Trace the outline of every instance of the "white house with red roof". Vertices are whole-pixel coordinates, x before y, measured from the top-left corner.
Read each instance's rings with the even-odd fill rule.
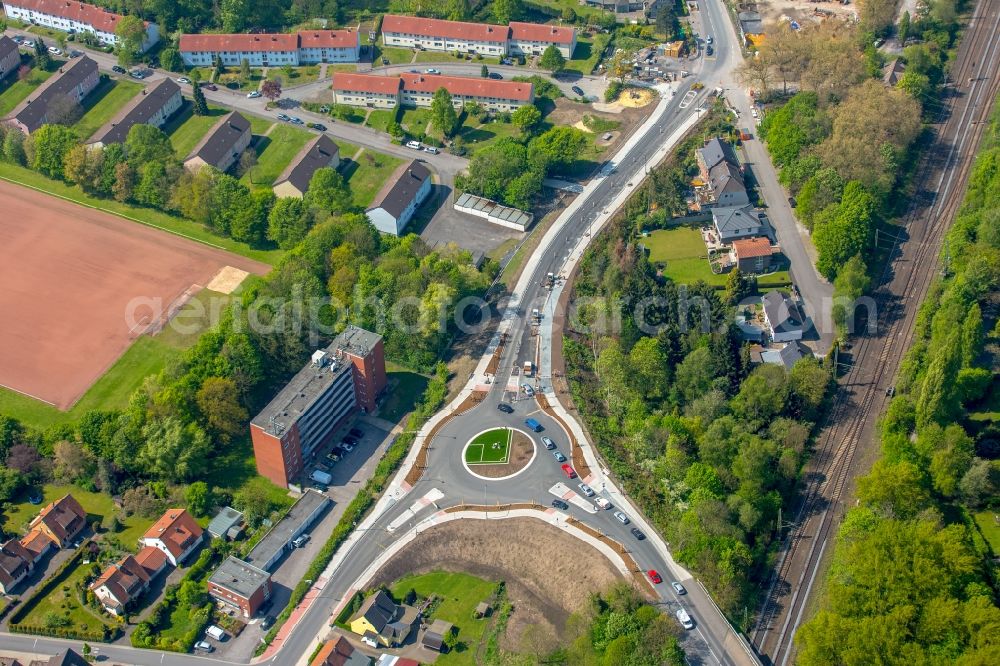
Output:
[[[140,540],[143,546],[155,548],[163,552],[169,562],[175,566],[187,559],[199,546],[203,540],[203,530],[186,510],[174,508],[167,511],[143,536]]]
[[[479,77],[463,77],[410,73],[395,77],[335,72],[332,85],[335,103],[376,108],[394,108],[399,105],[415,107],[430,107],[435,92],[443,86],[452,96],[454,105],[459,109],[471,102],[475,102],[492,111],[512,111],[533,101],[533,85],[528,82],[502,81]]]
[[[103,43],[115,45],[120,41],[114,31],[124,15],[112,12],[104,8],[81,2],[66,0],[4,0],[4,7],[7,17],[65,32],[85,32],[93,34]],[[154,23],[143,21],[147,31],[140,50],[145,52],[159,40],[158,26]]]
[[[480,54],[487,56],[522,55],[541,55],[549,45],[555,45],[567,59],[571,58],[576,44],[576,28],[532,23],[512,22],[509,26],[444,20],[390,14],[383,17],[381,29],[385,45],[422,50],[443,51]]]
[[[142,595],[148,588],[151,581],[159,575],[166,567],[166,556],[158,549],[146,546],[135,556],[127,554],[106,569],[96,581],[89,586],[107,611],[115,615],[122,615],[130,603]]]
[[[212,66],[217,58],[226,66],[240,66],[245,59],[254,67],[296,66],[319,63],[349,63],[358,61],[360,48],[359,33],[354,29],[302,31],[294,34],[277,33],[263,34],[186,34],[181,36],[179,42],[179,52],[184,63],[189,66]]]

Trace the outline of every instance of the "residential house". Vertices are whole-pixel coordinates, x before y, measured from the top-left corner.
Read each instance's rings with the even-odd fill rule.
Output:
[[[239,611],[243,618],[251,618],[270,596],[272,591],[271,575],[265,571],[234,556],[229,556],[211,576],[208,581],[208,590],[211,597],[222,603]]]
[[[372,666],[372,659],[358,650],[343,636],[339,636],[326,642],[310,663],[310,666]]]
[[[71,494],[67,494],[58,500],[47,505],[29,524],[29,535],[36,530],[48,538],[59,548],[64,548],[70,545],[76,537],[82,533],[86,526],[86,513],[78,502]]]
[[[751,237],[732,241],[732,255],[733,262],[741,272],[759,274],[766,273],[770,269],[773,253],[773,249],[768,238],[764,237]]]
[[[765,319],[771,338],[774,342],[788,342],[799,340],[803,337],[805,325],[805,319],[798,305],[784,293],[779,291],[769,291],[762,298]]]
[[[326,134],[320,134],[305,145],[275,182],[273,188],[275,195],[279,197],[295,197],[300,198],[304,196],[314,175],[319,169],[328,167],[336,169],[339,164],[339,147]]]
[[[702,180],[708,181],[709,173],[712,168],[726,161],[739,169],[739,163],[732,145],[727,141],[718,137],[711,139],[705,145],[696,152],[696,159]]]
[[[419,618],[419,614],[415,608],[404,604],[398,606],[384,590],[380,590],[366,599],[359,610],[349,621],[351,631],[361,636],[366,645],[392,647],[402,644],[408,638]]]
[[[116,143],[124,143],[131,128],[137,125],[146,124],[159,128],[183,105],[183,99],[180,87],[173,79],[164,78],[146,88],[129,102],[114,118],[99,129],[91,138],[89,144],[101,147]]]
[[[455,106],[460,109],[470,102],[475,102],[492,111],[512,111],[534,101],[533,85],[527,82],[501,81],[478,77],[464,77],[414,73],[404,74],[397,78],[368,74],[355,74],[335,72],[333,78],[334,103],[355,106],[366,106],[372,108],[395,108],[400,104],[412,107],[430,107],[435,91],[444,87],[451,95]]]
[[[149,546],[161,550],[172,565],[177,566],[193,553],[202,542],[203,530],[186,510],[174,508],[166,511],[161,517],[143,536],[140,541],[145,546]]]
[[[31,134],[44,124],[59,123],[74,120],[84,98],[98,85],[100,78],[97,62],[85,56],[65,62],[56,72],[23,100],[5,119],[26,134]]]
[[[115,32],[119,22],[125,17],[101,7],[72,0],[4,0],[5,13],[9,18],[65,32],[88,33],[95,35],[101,42],[111,45],[118,45],[119,39]],[[143,21],[146,31],[141,47],[143,53],[159,40],[157,24]]]
[[[738,13],[740,35],[746,47],[758,47],[762,45],[765,39],[764,34],[763,22],[760,13],[753,11],[744,11]]]
[[[388,14],[383,17],[381,28],[384,44],[389,47],[400,47],[426,50],[481,54],[485,56],[506,56],[510,29],[506,26],[415,17]]]
[[[651,5],[655,3],[655,0],[584,0],[588,6],[595,7],[618,14],[627,14],[641,12],[648,9]]]
[[[5,78],[18,70],[21,64],[21,57],[18,45],[15,41],[5,35],[0,37],[0,79]]]
[[[576,45],[576,28],[544,24],[517,22],[511,22],[508,44],[508,55],[540,56],[551,46],[555,46],[567,61],[571,59]]]
[[[91,666],[89,662],[72,649],[66,648],[59,653],[51,657],[46,661],[41,662],[35,661],[31,662],[32,666]]]
[[[435,619],[433,623],[426,629],[421,640],[421,644],[425,647],[438,652],[443,652],[446,648],[446,640],[453,632],[454,626],[450,623],[441,619]]]
[[[728,244],[738,239],[754,237],[767,235],[767,227],[760,214],[755,211],[750,206],[713,208],[712,213],[713,223],[721,243]]]
[[[369,219],[379,231],[397,236],[401,234],[420,205],[430,195],[432,183],[430,171],[416,159],[399,166],[385,183],[366,212]]]
[[[150,583],[166,566],[166,559],[162,551],[148,546],[141,549],[139,555],[126,555],[108,567],[95,582],[90,585],[90,589],[108,612],[117,615],[123,615],[129,604],[143,595],[148,588]]]
[[[57,547],[57,544],[46,534],[40,528],[36,528],[28,531],[28,533],[18,541],[29,552],[33,562],[38,562],[38,560],[48,554],[50,550]]]
[[[183,34],[179,40],[179,52],[184,63],[189,66],[213,66],[218,59],[226,66],[241,66],[244,60],[254,67],[266,67],[295,66],[319,63],[350,63],[359,61],[360,45],[358,30],[349,28],[340,30],[322,30],[302,31],[295,34],[276,33],[272,34]]]
[[[895,58],[883,67],[883,82],[886,87],[894,87],[899,81],[905,71],[905,66],[900,58]]]
[[[705,146],[698,150],[696,156],[701,179],[707,187],[707,204],[723,207],[732,206],[743,206],[750,203],[743,178],[742,170],[733,148],[727,141],[717,137],[707,142]]]
[[[220,118],[212,128],[198,143],[184,161],[185,168],[194,171],[204,166],[211,166],[224,172],[229,170],[237,161],[250,144],[252,139],[251,124],[245,117],[235,110]]]
[[[244,515],[240,512],[228,506],[221,509],[212,519],[207,526],[207,530],[212,538],[232,538],[234,533],[233,530],[239,530],[239,527],[243,521]]]
[[[0,546],[0,594],[9,594],[29,575],[33,568],[35,560],[32,553],[27,550],[17,539],[11,539]]]
[[[812,351],[798,340],[794,340],[787,343],[780,349],[765,349],[761,350],[760,355],[761,362],[769,364],[780,365],[789,371],[802,358],[814,356]]]

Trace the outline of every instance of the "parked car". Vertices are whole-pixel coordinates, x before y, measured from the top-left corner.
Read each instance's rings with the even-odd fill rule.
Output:
[[[686,594],[686,590],[680,583],[676,581],[671,581],[671,585],[675,591],[678,595],[682,595]]]
[[[498,410],[508,414],[513,413],[514,410],[512,406],[506,403],[500,403],[496,406]]]
[[[645,535],[642,531],[635,527],[633,527],[630,531],[635,538],[640,541],[645,540]]]
[[[353,428],[349,430],[349,435],[354,436],[352,437],[360,438],[364,436],[364,431],[357,428]]]
[[[416,150],[420,150],[421,148],[421,143],[418,141],[409,141],[404,145],[407,147]]]
[[[332,482],[332,476],[327,472],[323,471],[319,469],[314,469],[310,476],[310,480],[321,484],[328,485]]]
[[[552,450],[556,448],[556,445],[553,440],[546,436],[543,436],[541,439],[544,445],[547,450]]]
[[[197,650],[201,650],[210,653],[214,651],[214,647],[206,641],[202,640],[195,643],[193,647]]]
[[[532,386],[528,384],[523,384],[521,388],[529,398],[534,396],[534,390]]]
[[[118,73],[122,74],[126,73],[126,69],[118,65],[114,65],[112,68],[112,71]],[[27,45],[27,43],[24,44]]]
[[[218,90],[218,86],[214,84],[206,82],[200,84],[202,88],[212,91],[214,91]]]
[[[555,508],[565,511],[569,509],[569,505],[565,502],[559,499],[555,499],[551,501],[551,505]]]
[[[706,48],[706,55],[710,56],[714,54],[714,48],[710,45],[709,44]]]
[[[585,96],[583,89],[578,86],[572,86],[571,88],[572,92],[577,95],[581,97]]]
[[[24,43],[25,39],[22,35],[16,35],[12,37],[12,38],[15,43],[20,44]]]
[[[348,453],[352,452],[354,450],[355,446],[354,444],[348,443],[344,443],[343,445],[343,449]]]
[[[439,152],[438,148],[431,146],[425,146],[423,150],[428,153],[431,154],[438,154]]]
[[[656,570],[651,569],[647,571],[647,575],[650,581],[654,584],[658,584],[662,583],[662,578]]]
[[[788,203],[790,207],[795,208],[797,205],[796,199],[793,197],[788,197]]]
[[[84,54],[80,51],[76,50],[71,50],[67,56],[71,59],[77,58],[83,55]]]
[[[137,69],[129,72],[130,76],[137,79],[144,79],[147,75],[145,71]]]
[[[33,49],[36,47],[35,46],[34,42],[30,40],[25,40],[22,45],[27,48],[29,49]]]
[[[288,115],[281,113],[280,113],[276,116],[278,120],[279,120],[287,122],[291,120],[291,119]]]
[[[630,521],[627,515],[620,511],[615,511],[613,515],[618,521],[625,525],[629,525]]]
[[[501,80],[504,78],[503,75],[497,72],[490,72],[488,76],[489,76],[490,79],[497,80]]]
[[[179,77],[175,80],[179,83],[184,84],[191,84],[192,82],[189,78],[185,77]]]
[[[594,497],[595,493],[591,487],[585,483],[580,483],[578,486],[582,494],[589,498],[590,497]]]
[[[261,621],[260,625],[262,630],[268,630],[274,623],[276,619],[271,616],[265,616]]]
[[[563,463],[567,461],[567,459],[564,454],[557,450],[555,450],[551,453],[558,463]]]
[[[306,533],[295,538],[292,542],[293,547],[298,548],[302,548],[305,544],[309,542],[311,535]]]
[[[310,487],[315,490],[321,493],[325,493],[330,489],[325,484],[317,483],[313,483]]]
[[[261,97],[261,93],[257,90],[254,90],[250,92],[245,96],[249,99],[253,99]]]
[[[595,505],[600,509],[605,510],[612,508],[612,503],[604,497],[597,497],[594,501]]]
[[[561,469],[568,479],[573,479],[577,477],[575,470],[568,464],[562,464]]]
[[[707,44],[713,44],[713,42],[714,40],[712,35],[708,35],[706,39]]]
[[[63,55],[63,51],[56,47],[52,46],[47,48],[49,53],[54,55],[59,56]]]
[[[441,73],[440,71],[434,68],[428,68],[423,71],[425,72],[423,73],[436,75]]]
[[[300,125],[304,125],[304,121],[300,118],[296,117],[292,116],[294,117],[290,117],[289,121],[294,124]]]

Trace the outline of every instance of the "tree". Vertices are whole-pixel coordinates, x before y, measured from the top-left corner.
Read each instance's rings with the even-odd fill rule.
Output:
[[[192,423],[186,425],[177,417],[169,416],[149,422],[142,430],[144,442],[137,455],[137,461],[142,469],[152,477],[180,483],[203,471],[209,444],[208,438],[198,426]]]
[[[44,480],[47,472],[46,462],[36,448],[24,443],[18,443],[9,448],[4,462],[5,466],[19,473],[27,484],[37,484]]]
[[[240,156],[237,167],[237,173],[241,178],[243,175],[250,174],[251,183],[253,182],[251,172],[254,166],[256,166],[258,162],[258,156],[256,150],[249,146]]]
[[[549,45],[543,53],[539,61],[539,66],[544,69],[554,72],[562,70],[566,63],[566,60],[562,53],[556,45]]]
[[[168,136],[156,126],[140,123],[133,126],[126,137],[125,146],[129,163],[136,169],[149,162],[174,160],[176,159],[173,147]]]
[[[846,185],[841,203],[826,210],[821,221],[817,221],[814,237],[814,242],[818,252],[817,269],[829,279],[835,278],[839,269],[853,257],[864,252],[869,244],[874,226],[875,199],[859,182],[853,181]]]
[[[122,66],[127,67],[131,65],[142,51],[143,44],[146,38],[146,29],[144,23],[138,16],[126,15],[120,19],[115,27],[115,34],[118,39],[118,61]]]
[[[207,594],[200,584],[193,580],[187,580],[182,582],[177,592],[177,598],[179,602],[185,606],[192,608],[199,608],[207,602]]]
[[[752,283],[737,266],[730,273],[727,279],[724,301],[731,305],[735,305],[751,294],[752,287]]]
[[[898,41],[902,44],[905,44],[910,31],[911,19],[909,11],[904,11],[898,23],[897,30]]]
[[[139,203],[155,208],[161,209],[165,207],[169,190],[169,178],[164,161],[155,160],[144,163],[137,170],[138,177],[133,192],[134,199]]]
[[[103,166],[103,150],[80,144],[75,146],[65,155],[63,166],[65,178],[77,184],[86,192],[90,193],[97,190]]]
[[[488,66],[484,64],[484,65],[481,66],[480,74],[481,78],[488,78],[489,76],[489,70]]]
[[[440,87],[435,92],[432,99],[431,108],[431,122],[433,126],[445,136],[449,137],[454,133],[457,128],[458,119],[451,94],[445,87]]]
[[[75,133],[67,127],[51,124],[42,126],[31,135],[32,158],[31,163],[32,168],[50,177],[62,179],[64,175],[64,162],[66,154],[77,144],[79,140]]]
[[[34,52],[35,66],[41,70],[48,70],[51,64],[51,57],[48,52],[47,47],[42,38],[37,37],[33,40],[35,45]]]
[[[183,62],[177,49],[173,47],[165,47],[160,53],[159,59],[162,67],[168,71],[173,72],[181,72],[184,68]]]
[[[636,50],[622,48],[615,51],[609,62],[608,69],[611,74],[618,79],[619,84],[624,85],[626,79],[634,70],[634,65],[636,54]]]
[[[567,6],[562,9],[561,16],[562,20],[568,23],[573,23],[577,20],[577,15],[575,11],[572,7]]]
[[[859,254],[852,257],[838,270],[834,285],[835,302],[832,309],[832,316],[842,335],[853,331],[854,319],[854,302],[868,290],[870,282],[865,263]]]
[[[250,63],[248,59],[245,58],[241,60],[240,71],[240,81],[242,85],[250,81],[252,76],[251,70]]]
[[[251,19],[250,4],[250,0],[222,0],[219,7],[221,25],[224,32],[231,33],[242,32]]]
[[[64,483],[74,483],[78,481],[92,478],[95,470],[95,458],[91,453],[74,442],[62,440],[54,445],[53,455],[54,473],[55,478]]]
[[[271,102],[273,102],[282,96],[281,82],[273,79],[268,79],[261,84],[260,91],[263,96]]]
[[[115,200],[123,203],[131,200],[134,192],[135,176],[135,169],[127,162],[121,162],[116,165],[114,171],[114,181],[112,185],[112,194]]]
[[[25,163],[25,150],[24,148],[25,136],[21,130],[15,127],[10,127],[7,131],[4,137],[3,144],[3,155],[5,160],[13,164],[22,165]]]
[[[269,213],[267,237],[284,249],[295,247],[305,236],[312,224],[312,216],[302,199],[289,197],[278,199]]]
[[[577,160],[587,144],[587,137],[585,133],[577,128],[557,125],[531,140],[528,146],[528,159],[545,173],[567,168]]]
[[[661,2],[657,11],[655,25],[658,33],[662,35],[665,40],[671,40],[678,32],[679,26],[676,11],[676,6],[671,2]]]
[[[188,510],[194,515],[198,517],[206,515],[210,507],[211,499],[211,494],[207,484],[202,481],[196,481],[187,487],[185,491],[185,499]]]
[[[193,111],[195,115],[204,116],[209,115],[209,108],[201,85],[195,84],[192,90]]]
[[[518,127],[523,134],[528,135],[535,128],[542,119],[542,115],[539,109],[533,104],[527,104],[520,107],[512,113],[511,119],[512,123]]]
[[[898,4],[897,0],[859,0],[859,20],[862,30],[876,34],[885,34],[893,24]]]
[[[520,18],[522,11],[521,0],[493,0],[491,11],[495,22],[505,25]]]
[[[305,196],[305,203],[310,206],[329,213],[341,213],[349,211],[353,207],[352,194],[343,177],[336,169],[327,167],[316,170],[310,181],[308,190]]]
[[[199,409],[210,431],[224,441],[229,441],[233,437],[244,431],[248,417],[247,410],[238,402],[238,394],[235,384],[231,379],[220,377],[207,377],[194,397]]]

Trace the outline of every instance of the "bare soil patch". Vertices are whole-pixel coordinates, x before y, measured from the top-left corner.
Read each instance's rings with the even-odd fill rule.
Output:
[[[489,478],[503,478],[514,474],[523,469],[531,460],[535,449],[535,445],[528,436],[514,429],[512,433],[508,462],[501,464],[478,464],[471,467],[475,474]]]
[[[533,518],[511,518],[498,525],[495,521],[479,520],[453,521],[425,530],[377,573],[371,585],[388,584],[408,574],[419,574],[437,570],[463,572],[494,581],[504,580],[514,608],[503,643],[505,649],[534,652],[540,647],[553,649],[562,638],[568,616],[585,607],[592,592],[600,591],[622,580],[618,572],[599,551],[552,526]],[[530,639],[531,646],[523,645],[524,639]],[[541,640],[550,642],[544,646],[536,644]]]
[[[71,406],[114,362],[141,332],[157,326],[180,296],[200,290],[226,265],[262,275],[271,269],[267,265],[4,181],[0,183],[0,248],[4,248],[0,269],[0,312],[4,312],[4,324],[0,329],[0,384],[65,409]]]

